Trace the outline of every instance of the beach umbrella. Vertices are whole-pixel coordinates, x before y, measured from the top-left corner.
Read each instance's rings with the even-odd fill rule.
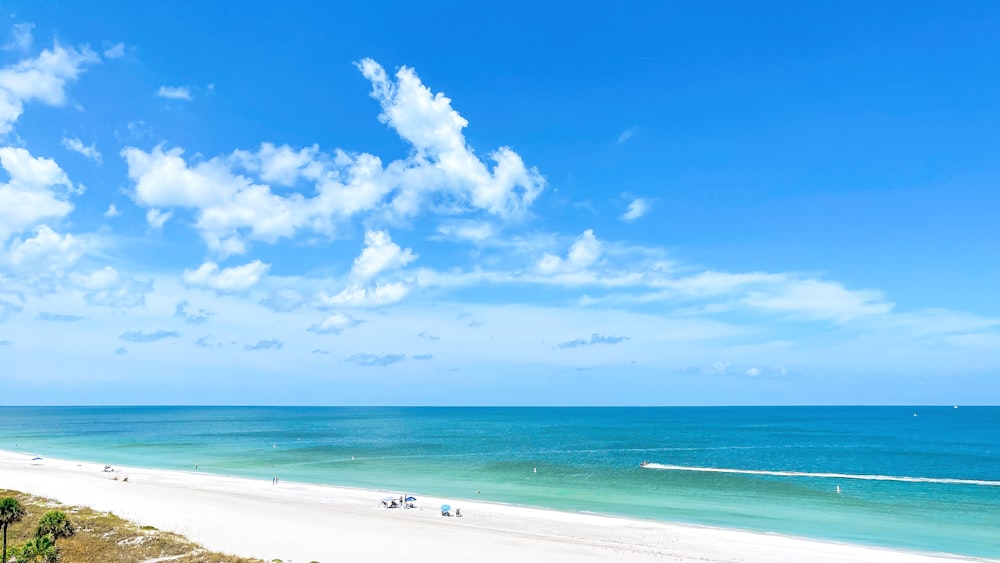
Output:
[[[411,496],[407,496],[405,499],[405,501],[410,502],[417,500],[416,497]]]
[[[444,512],[448,512],[451,510],[451,506],[448,504],[443,504],[441,507],[441,511]]]

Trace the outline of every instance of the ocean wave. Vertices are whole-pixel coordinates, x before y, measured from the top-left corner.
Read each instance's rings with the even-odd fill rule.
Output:
[[[802,477],[817,478],[904,482],[988,486],[1000,487],[1000,481],[968,479],[877,475],[812,472],[786,471],[741,469],[683,466],[654,463],[646,463],[643,467],[647,469],[713,473],[777,476],[786,477]]]

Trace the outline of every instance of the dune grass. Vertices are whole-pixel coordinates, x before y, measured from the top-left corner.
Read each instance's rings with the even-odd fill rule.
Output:
[[[76,531],[71,537],[57,539],[61,563],[225,563],[264,563],[260,560],[244,558],[207,551],[179,535],[158,530],[151,526],[140,526],[122,519],[113,514],[97,512],[87,508],[66,506],[51,500],[33,496],[14,491],[0,489],[0,498],[9,497],[17,499],[26,511],[22,520],[9,526],[8,545],[12,547],[20,546],[34,537],[39,521],[46,511],[58,509],[67,513]]]

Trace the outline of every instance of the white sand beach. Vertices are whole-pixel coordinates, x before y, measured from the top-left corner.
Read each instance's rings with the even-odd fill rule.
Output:
[[[242,556],[296,563],[342,561],[476,561],[615,562],[634,561],[780,563],[936,563],[975,560],[956,556],[912,553],[750,532],[554,511],[418,495],[417,509],[381,509],[379,499],[402,491],[382,491],[227,477],[199,473],[114,466],[115,472],[103,472],[103,465],[47,458],[33,462],[30,455],[0,451],[0,488],[7,488],[115,514],[140,524],[178,533],[210,549]],[[441,516],[439,508],[444,503],[461,508],[462,518]]]

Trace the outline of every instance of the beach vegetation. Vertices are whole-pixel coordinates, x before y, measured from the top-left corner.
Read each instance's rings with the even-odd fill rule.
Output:
[[[264,563],[259,559],[245,558],[209,551],[179,535],[159,530],[152,526],[141,526],[109,513],[96,511],[83,507],[64,506],[52,500],[7,490],[0,490],[0,497],[9,497],[20,509],[21,518],[10,521],[23,524],[10,526],[10,544],[18,547],[10,550],[17,562],[102,563],[140,563],[152,560],[169,561],[173,563]],[[58,541],[54,530],[66,530],[58,523],[66,521],[73,530],[72,536],[59,534]],[[47,522],[45,531],[53,524],[53,531],[41,533],[43,521]],[[54,512],[61,512],[65,518],[53,516],[45,517]]]
[[[43,515],[36,530],[36,536],[41,537],[47,535],[51,535],[53,539],[72,536],[74,532],[73,526],[65,512],[58,510],[50,510]]]
[[[3,541],[2,558],[0,561],[7,562],[8,528],[10,524],[20,521],[25,514],[25,510],[21,504],[17,499],[10,497],[5,497],[0,500],[0,528],[2,528]]]
[[[52,535],[46,534],[38,536],[27,542],[20,548],[15,556],[18,563],[53,563],[60,560],[60,552]]]

